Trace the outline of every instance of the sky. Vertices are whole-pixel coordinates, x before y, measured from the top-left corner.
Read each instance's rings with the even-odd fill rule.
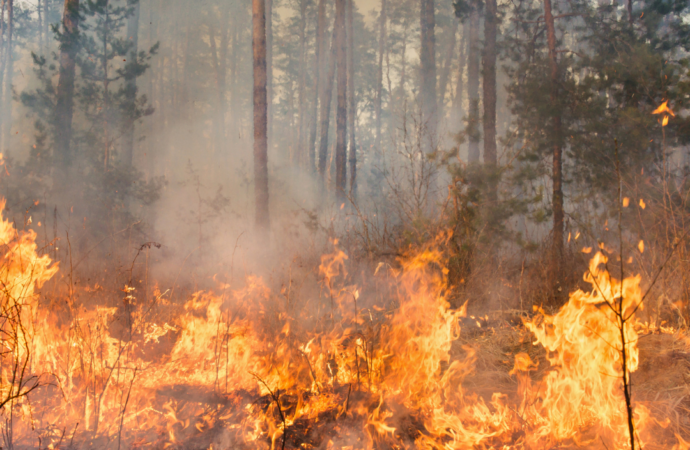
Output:
[[[356,3],[359,10],[365,17],[369,17],[368,12],[376,8],[377,10],[380,6],[380,0],[355,0],[355,4]]]

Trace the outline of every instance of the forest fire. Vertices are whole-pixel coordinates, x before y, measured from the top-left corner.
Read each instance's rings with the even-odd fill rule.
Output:
[[[1,0],[0,17],[0,450],[172,449],[187,450],[421,450],[690,449],[690,1],[433,0]]]
[[[39,442],[39,448],[307,448],[340,449],[424,448],[433,449],[494,448],[536,449],[574,446],[625,448],[628,442],[619,333],[613,305],[623,289],[623,311],[629,315],[643,305],[639,276],[616,281],[604,268],[608,259],[601,253],[595,254],[585,278],[592,291],[575,291],[561,311],[552,316],[541,311],[518,327],[534,347],[544,347],[548,370],[535,377],[538,366],[527,351],[515,352],[510,376],[515,384],[514,390],[483,395],[463,386],[480,356],[471,344],[459,349],[456,342],[469,322],[464,309],[452,310],[445,297],[450,286],[438,247],[450,237],[446,233],[424,248],[408,250],[395,267],[381,265],[362,287],[351,284],[347,271],[347,257],[333,241],[333,252],[322,257],[318,273],[319,286],[313,299],[294,299],[288,290],[277,296],[256,277],[247,277],[241,287],[219,285],[217,292],[198,292],[178,308],[157,291],[151,304],[138,301],[136,291],[125,287],[122,307],[90,307],[79,300],[79,292],[43,292],[49,303],[40,302],[38,291],[59,269],[45,256],[38,257],[34,232],[17,232],[6,219],[0,224],[4,255],[2,260],[3,312],[2,397],[8,432],[18,447]],[[657,418],[641,403],[635,404],[634,420],[638,443],[652,449],[660,437],[652,432],[669,428],[669,419]],[[628,343],[627,372],[635,372],[639,363],[637,321],[629,320],[623,329]],[[687,448],[679,436],[678,448]]]

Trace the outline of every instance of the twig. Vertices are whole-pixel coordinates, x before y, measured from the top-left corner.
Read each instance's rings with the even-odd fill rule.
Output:
[[[283,426],[283,433],[282,446],[281,450],[284,450],[285,448],[286,439],[287,435],[286,420],[279,401],[279,397],[272,391],[265,381],[253,372],[248,372],[253,376],[262,384],[265,386],[271,396],[277,407]]]
[[[73,442],[73,440],[75,436],[78,426],[81,423],[77,422],[74,429],[72,436],[70,440],[69,448],[72,448]]]
[[[126,410],[130,396],[133,383],[135,379],[138,368],[135,368],[134,371],[125,402],[121,415],[121,419],[118,434],[118,450],[120,450],[121,444],[121,435],[123,426],[124,418]]]

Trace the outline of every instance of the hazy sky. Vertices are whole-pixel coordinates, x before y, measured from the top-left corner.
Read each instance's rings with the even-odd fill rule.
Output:
[[[366,18],[367,16],[369,11],[374,8],[379,8],[380,6],[380,0],[354,0],[357,5],[361,13],[365,15]]]

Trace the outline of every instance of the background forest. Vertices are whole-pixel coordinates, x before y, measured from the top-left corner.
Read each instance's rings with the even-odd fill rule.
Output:
[[[337,4],[327,0],[267,0],[268,171],[272,238],[278,242],[321,231],[330,236],[346,236],[349,251],[372,260],[392,255],[407,244],[426,241],[442,229],[451,229],[450,268],[455,285],[473,285],[486,297],[495,301],[495,280],[484,276],[500,266],[508,279],[528,270],[543,288],[543,301],[557,301],[580,277],[584,249],[625,241],[639,270],[651,274],[681,240],[673,259],[683,280],[677,294],[687,295],[685,259],[690,123],[684,109],[689,99],[687,2],[490,1],[390,0]],[[55,259],[85,261],[81,269],[101,271],[113,257],[124,271],[141,242],[161,242],[166,260],[194,259],[213,249],[224,254],[244,232],[251,231],[254,210],[251,4],[242,1],[68,0],[3,1],[0,43],[1,138],[4,167],[0,188],[15,223],[35,230]]]

